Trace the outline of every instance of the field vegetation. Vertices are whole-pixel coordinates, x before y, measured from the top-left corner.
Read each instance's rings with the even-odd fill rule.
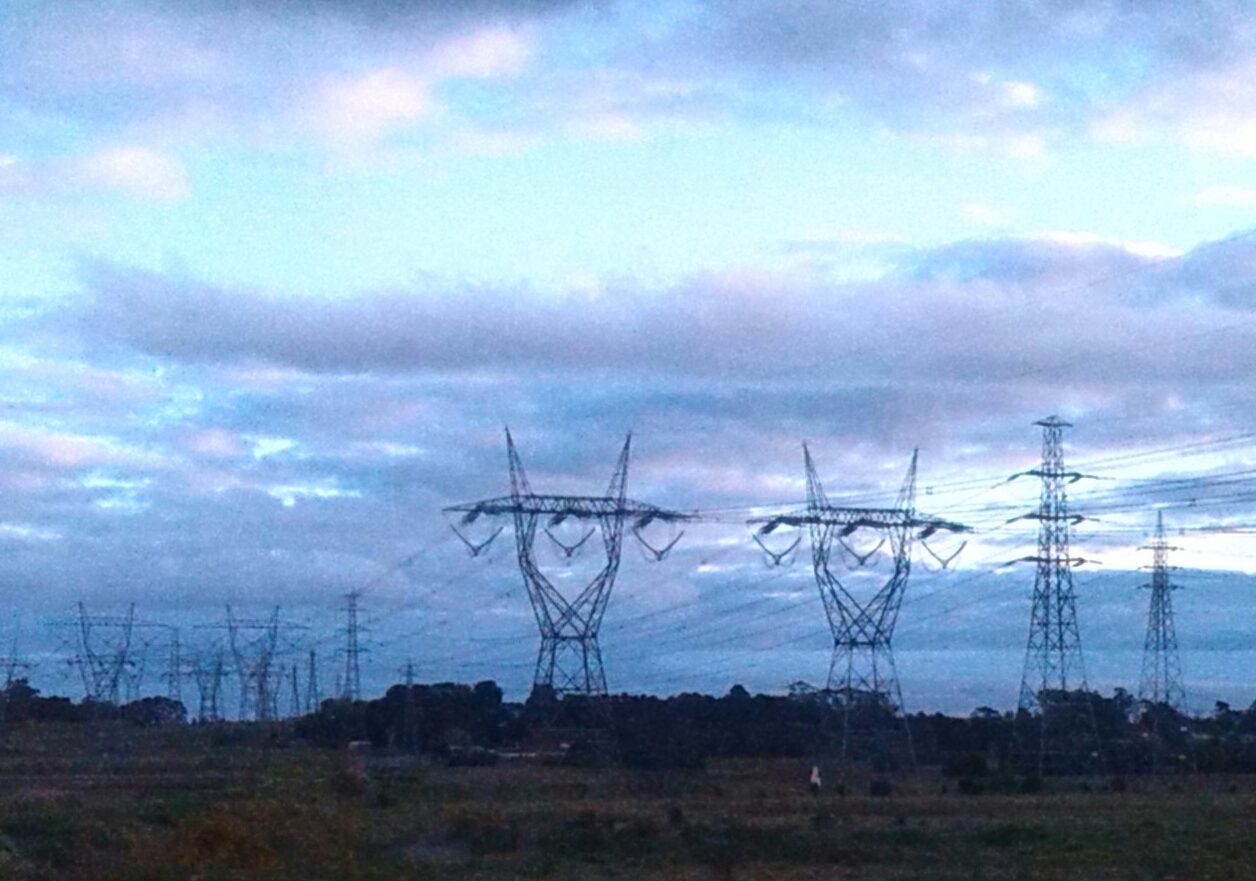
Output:
[[[1256,776],[1175,765],[1165,772],[1039,777],[1007,766],[997,748],[944,752],[929,728],[919,739],[924,761],[918,768],[888,766],[874,760],[843,764],[806,746],[796,755],[734,755],[763,748],[733,739],[694,762],[692,750],[668,754],[678,762],[609,760],[595,751],[533,752],[485,743],[519,722],[510,712],[498,719],[507,729],[479,729],[452,706],[494,707],[492,688],[441,691],[454,725],[422,750],[399,741],[349,747],[331,739],[326,727],[371,713],[370,707],[326,703],[317,721],[187,724],[161,713],[94,713],[78,718],[9,718],[0,746],[0,879],[100,881],[275,881],[546,878],[553,879],[1248,879],[1256,877]],[[1201,737],[1201,755],[1228,756],[1224,739]],[[824,784],[816,794],[807,785],[813,763],[820,766]],[[415,732],[423,701],[404,706]],[[718,717],[719,700],[701,704]],[[689,736],[701,747],[702,729]]]

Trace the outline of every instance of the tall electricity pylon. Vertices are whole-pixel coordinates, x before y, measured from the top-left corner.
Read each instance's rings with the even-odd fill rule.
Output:
[[[239,719],[243,721],[251,717],[257,721],[271,721],[277,714],[275,684],[272,680],[279,632],[279,609],[277,605],[269,619],[251,620],[236,619],[229,604],[227,610],[227,624],[230,647],[235,664],[239,687]],[[243,634],[245,630],[260,631],[260,637],[247,641]]]
[[[1162,513],[1158,511],[1156,530],[1152,544],[1147,549],[1153,550],[1153,569],[1151,582],[1140,586],[1151,590],[1139,692],[1140,701],[1158,705],[1163,704],[1179,712],[1185,710],[1185,693],[1182,683],[1171,596],[1171,592],[1180,587],[1169,581],[1168,551],[1175,549],[1168,546],[1165,538]]]
[[[958,533],[968,531],[966,526],[936,518],[919,516],[915,509],[917,451],[913,455],[896,503],[892,508],[838,507],[828,501],[807,445],[803,444],[807,484],[807,506],[803,511],[750,521],[760,525],[756,536],[766,536],[781,526],[806,527],[810,534],[814,574],[831,631],[833,647],[825,697],[836,705],[843,715],[841,750],[844,759],[856,718],[871,724],[879,738],[885,740],[885,723],[903,710],[903,702],[892,651],[893,634],[910,571],[913,543],[943,531]],[[861,568],[882,546],[888,537],[893,568],[889,576],[869,595],[840,580],[830,567],[835,547],[845,549]],[[846,539],[860,529],[880,535],[880,542],[868,554],[860,555],[851,550]],[[908,754],[914,764],[909,729],[907,733]]]
[[[82,676],[86,696],[92,701],[118,703],[124,678],[132,659],[132,636],[134,625],[134,604],[130,604],[126,617],[88,616],[83,603],[78,602],[79,655],[76,660]],[[113,630],[117,635],[102,648],[93,635],[93,630]]]
[[[361,594],[355,590],[345,595],[346,626],[344,631],[346,640],[344,652],[345,662],[342,698],[353,701],[361,700],[361,685],[360,656],[363,650],[360,645],[360,627],[358,617],[358,601]]]
[[[201,721],[218,721],[222,718],[220,710],[219,699],[224,671],[224,655],[221,646],[214,648],[211,652],[195,655],[192,664],[192,675],[198,694],[199,707],[197,717]]]
[[[164,626],[168,635],[167,648],[167,665],[164,678],[166,682],[167,696],[172,701],[182,703],[182,683],[186,673],[182,655],[179,628],[172,626]]]
[[[305,712],[310,715],[318,710],[321,699],[318,684],[316,650],[311,648],[308,653],[307,682]]]
[[[687,515],[626,498],[626,486],[631,437],[627,437],[605,496],[567,496],[535,494],[531,489],[509,430],[506,434],[511,490],[511,495],[452,507],[445,511],[461,513],[464,527],[481,516],[510,516],[513,520],[518,562],[541,636],[533,684],[549,689],[557,698],[567,694],[599,696],[608,694],[598,635],[620,562],[624,528],[627,523],[640,542],[660,561],[680,537],[659,550],[649,545],[640,532],[654,521],[674,523],[688,519]],[[535,549],[538,527],[570,558],[595,532],[600,532],[606,562],[590,582],[572,597],[559,591],[538,566]],[[591,524],[576,544],[564,544],[549,531],[567,520]],[[470,546],[477,555],[488,543]]]
[[[1072,573],[1074,566],[1087,562],[1070,554],[1069,528],[1084,518],[1069,513],[1065,487],[1086,475],[1064,469],[1062,431],[1071,424],[1052,416],[1034,423],[1043,429],[1042,462],[1039,468],[1015,476],[1037,476],[1042,483],[1038,510],[1023,517],[1039,521],[1037,555],[1021,559],[1036,564],[1031,620],[1017,710],[1038,716],[1038,773],[1066,769],[1066,765],[1047,767],[1047,755],[1088,755],[1102,764],[1102,752],[1084,668]],[[1085,708],[1073,707],[1075,692],[1083,697]],[[1091,750],[1081,743],[1092,739]]]
[[[1043,429],[1042,463],[1040,468],[1016,476],[1038,476],[1042,482],[1038,512],[1023,516],[1039,521],[1037,556],[1022,560],[1037,563],[1030,628],[1017,708],[1033,712],[1041,710],[1041,693],[1050,688],[1065,692],[1075,688],[1087,689],[1076,610],[1072,567],[1085,561],[1070,556],[1069,527],[1082,518],[1068,513],[1065,485],[1081,478],[1082,474],[1063,470],[1062,429],[1071,425],[1053,416],[1035,423]]]

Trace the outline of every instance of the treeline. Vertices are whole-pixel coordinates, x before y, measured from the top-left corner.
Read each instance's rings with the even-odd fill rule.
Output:
[[[843,755],[885,771],[913,764],[935,767],[976,787],[1007,785],[1008,775],[1034,772],[1132,774],[1161,770],[1256,773],[1256,705],[1240,710],[1219,701],[1210,715],[1190,716],[1163,705],[1141,704],[1122,688],[1109,697],[1090,692],[1046,692],[1039,696],[1042,714],[1003,712],[984,706],[965,716],[919,713],[903,718],[864,696],[850,706],[825,693],[797,696],[751,695],[738,684],[722,697],[691,693],[667,697],[620,695],[595,699],[570,695],[560,699],[538,687],[524,704],[507,702],[496,682],[394,685],[383,697],[372,700],[325,699],[315,712],[288,722],[294,735],[317,745],[338,748],[351,741],[369,741],[376,747],[433,755],[454,762],[491,762],[507,751],[567,762],[615,761],[636,769],[697,769],[712,757],[793,757],[825,760]],[[184,705],[166,697],[148,697],[122,705],[42,695],[20,678],[0,689],[0,726],[50,722],[128,721],[140,725],[186,723]]]
[[[1050,773],[1134,774],[1162,770],[1256,773],[1256,705],[1241,711],[1219,702],[1211,716],[1182,715],[1166,705],[1142,705],[1121,688],[1108,698],[1092,692],[1043,693],[1043,714],[1000,712],[984,706],[965,716],[918,713],[904,719],[871,702],[848,708],[822,695],[794,696],[751,695],[739,685],[722,697],[688,693],[670,697],[620,695],[599,699],[568,696],[561,700],[538,688],[524,704],[506,703],[496,683],[396,686],[376,701],[327,700],[315,713],[296,721],[296,734],[318,744],[333,746],[364,739],[376,746],[444,756],[454,761],[490,761],[499,750],[564,756],[567,761],[591,760],[609,744],[617,762],[639,769],[699,768],[712,756],[834,757],[842,753],[886,771],[910,763],[940,767],[951,776],[997,781],[1000,775],[1045,768]]]
[[[126,721],[141,725],[184,723],[187,717],[184,705],[180,702],[166,697],[152,696],[121,704],[87,700],[76,703],[63,696],[43,696],[22,677],[11,681],[0,690],[0,725],[19,725],[34,722],[82,723],[105,720]]]

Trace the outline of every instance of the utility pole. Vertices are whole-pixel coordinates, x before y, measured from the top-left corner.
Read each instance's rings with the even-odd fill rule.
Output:
[[[1038,773],[1067,769],[1065,765],[1047,767],[1048,746],[1053,757],[1063,753],[1088,752],[1080,742],[1093,735],[1094,749],[1090,756],[1102,764],[1101,747],[1084,668],[1072,573],[1073,567],[1086,561],[1070,554],[1069,528],[1084,518],[1069,513],[1065,486],[1086,476],[1064,468],[1062,433],[1071,424],[1052,416],[1034,423],[1043,429],[1041,467],[1016,476],[1038,476],[1042,481],[1038,511],[1023,517],[1039,521],[1037,555],[1022,560],[1036,564],[1031,620],[1017,710],[1039,718]],[[1079,694],[1085,705],[1081,713],[1074,705]]]
[[[789,552],[775,553],[765,547],[762,539],[782,526],[808,529],[811,539],[813,570],[829,626],[833,646],[827,685],[819,697],[837,708],[842,716],[841,757],[846,760],[849,744],[856,734],[873,735],[888,755],[887,729],[904,707],[892,651],[893,634],[910,570],[913,545],[941,531],[961,534],[969,529],[960,524],[917,514],[915,507],[917,456],[915,450],[896,502],[892,508],[859,508],[834,506],[827,498],[809,449],[804,443],[804,459],[807,481],[807,506],[802,511],[749,521],[759,525],[755,539],[775,562]],[[887,579],[855,576],[888,540],[892,568]],[[846,541],[860,529],[880,537],[872,550],[860,555]],[[906,758],[914,766],[914,750],[904,714],[901,725],[906,738]],[[844,550],[852,564],[841,577],[832,570]]]
[[[506,435],[511,495],[452,507],[444,510],[463,514],[459,523],[465,527],[481,516],[507,516],[513,519],[518,562],[539,629],[541,641],[534,674],[534,686],[559,698],[566,695],[606,696],[607,686],[598,635],[620,562],[624,528],[626,524],[655,560],[661,560],[681,536],[659,549],[647,543],[641,532],[654,521],[674,524],[689,519],[686,515],[629,499],[625,496],[631,434],[626,440],[604,496],[564,496],[535,494],[531,489],[509,430]],[[589,583],[577,592],[561,592],[539,568],[534,547],[540,528],[566,558],[572,557],[593,535],[600,532],[606,562]],[[582,538],[572,544],[564,543],[550,530],[569,520],[589,525]],[[475,546],[459,533],[474,555],[478,555],[492,539]]]

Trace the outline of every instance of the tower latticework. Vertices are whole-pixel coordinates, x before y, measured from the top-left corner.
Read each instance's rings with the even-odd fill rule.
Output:
[[[1165,705],[1179,712],[1185,710],[1185,693],[1182,681],[1171,594],[1179,586],[1169,581],[1168,551],[1172,549],[1168,545],[1165,537],[1162,512],[1158,512],[1155,535],[1149,549],[1153,551],[1153,565],[1151,582],[1140,586],[1151,591],[1139,691],[1140,701],[1158,705]]]
[[[891,642],[910,572],[913,544],[940,531],[963,532],[968,528],[941,519],[919,516],[915,508],[917,453],[913,456],[895,505],[889,508],[857,508],[832,505],[825,493],[809,450],[804,443],[804,455],[807,483],[807,507],[802,511],[751,522],[760,523],[756,539],[784,526],[807,528],[811,539],[813,570],[829,626],[833,646],[828,678],[823,697],[841,712],[841,755],[846,758],[853,735],[871,735],[888,752],[888,735],[890,728],[901,728],[906,737],[907,755],[914,762],[909,729],[892,721],[904,708]],[[856,589],[853,575],[836,574],[834,556],[846,555],[859,570],[884,547],[888,539],[891,570],[884,580],[876,578],[871,589]],[[859,530],[879,538],[871,550],[859,555],[847,542]],[[775,560],[784,555],[767,551]]]
[[[1085,475],[1064,468],[1062,434],[1070,424],[1053,416],[1035,423],[1043,429],[1042,460],[1040,467],[1024,474],[1042,479],[1038,511],[1024,516],[1039,521],[1037,556],[1024,558],[1036,564],[1030,628],[1018,704],[1019,710],[1038,717],[1038,772],[1093,770],[1104,762],[1086,677],[1076,607],[1073,567],[1085,561],[1070,554],[1070,528],[1083,518],[1069,512],[1065,487]]]
[[[1072,568],[1075,561],[1070,554],[1070,526],[1078,519],[1069,514],[1065,486],[1081,477],[1079,473],[1065,471],[1063,462],[1062,429],[1071,425],[1053,416],[1035,423],[1043,428],[1042,464],[1039,469],[1026,474],[1041,477],[1042,485],[1038,511],[1026,517],[1039,521],[1037,557],[1031,558],[1036,565],[1031,621],[1018,706],[1023,710],[1040,711],[1043,692],[1049,690],[1067,691],[1087,688],[1077,616]]]
[[[509,430],[506,434],[511,495],[453,507],[445,510],[462,514],[460,523],[465,526],[482,516],[509,516],[513,521],[518,562],[541,637],[534,675],[534,687],[540,686],[557,698],[567,694],[603,696],[608,692],[598,635],[619,567],[626,524],[655,560],[661,560],[680,536],[660,550],[647,543],[641,532],[653,522],[674,523],[688,519],[684,514],[629,499],[625,496],[631,437],[627,438],[604,496],[562,496],[533,493]],[[567,559],[580,550],[595,533],[600,533],[605,563],[581,590],[562,592],[539,567],[535,547],[539,531],[548,537]],[[566,521],[587,524],[582,538],[568,545],[550,531]],[[489,542],[470,546],[477,556]]]

